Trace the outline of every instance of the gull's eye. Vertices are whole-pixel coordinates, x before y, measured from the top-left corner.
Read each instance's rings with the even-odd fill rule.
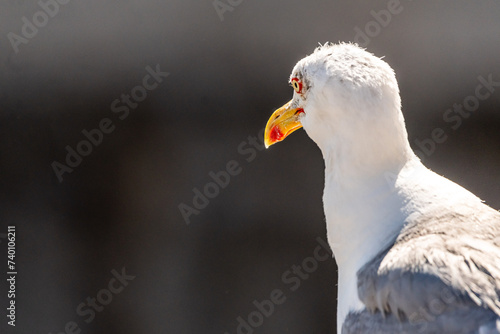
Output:
[[[301,81],[297,78],[292,78],[291,80],[291,84],[295,91],[299,94],[303,93],[302,92],[303,86]]]

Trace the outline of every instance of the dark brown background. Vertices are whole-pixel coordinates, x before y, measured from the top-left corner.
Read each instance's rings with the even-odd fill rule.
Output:
[[[255,308],[251,302],[268,298],[273,289],[282,289],[288,298],[254,333],[320,333],[335,332],[336,268],[333,260],[323,263],[294,293],[281,280],[282,273],[312,254],[318,236],[325,238],[326,231],[322,209],[323,163],[320,151],[302,130],[246,163],[237,146],[261,130],[273,110],[292,98],[287,79],[294,64],[322,42],[353,41],[356,26],[362,29],[374,19],[369,11],[386,9],[388,1],[244,1],[220,20],[211,1],[125,1],[70,1],[27,45],[22,44],[15,54],[6,36],[10,32],[20,33],[23,16],[30,17],[40,9],[35,1],[6,1],[0,5],[0,176],[0,233],[6,233],[6,225],[17,225],[17,326],[14,330],[6,325],[5,311],[0,310],[1,333],[59,333],[68,321],[76,321],[84,333],[236,333],[237,316],[247,317]],[[454,1],[422,2],[401,0],[402,10],[369,42],[368,49],[391,64],[398,76],[411,144],[429,137],[433,128],[442,128],[449,138],[424,160],[426,165],[471,190],[496,209],[500,208],[500,87],[455,131],[442,118],[445,111],[474,93],[480,75],[500,81],[500,4],[496,1]],[[74,148],[82,138],[81,130],[95,128],[102,118],[111,118],[117,128],[59,184],[50,164],[54,161],[64,162],[66,144]],[[222,170],[231,159],[239,162],[243,171],[186,226],[178,208],[179,203],[192,205],[193,187],[202,188],[210,179],[208,172]],[[171,74],[122,122],[110,111],[110,103],[142,82],[146,66],[159,66]],[[137,276],[89,325],[75,311],[79,304],[108,286],[113,268]],[[6,241],[0,238],[1,287],[1,310],[7,307],[5,276]]]

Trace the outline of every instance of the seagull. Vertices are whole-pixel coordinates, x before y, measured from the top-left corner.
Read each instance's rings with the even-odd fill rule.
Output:
[[[402,111],[398,85],[393,69],[384,61],[354,43],[323,44],[295,65],[289,80],[294,91],[292,100],[272,114],[265,128],[264,141],[266,147],[283,140],[294,131],[303,128],[320,149],[325,162],[325,182],[323,198],[328,240],[338,266],[337,333],[355,334],[368,333],[422,333],[485,334],[500,333],[500,213],[486,205],[468,190],[426,168],[410,147]]]

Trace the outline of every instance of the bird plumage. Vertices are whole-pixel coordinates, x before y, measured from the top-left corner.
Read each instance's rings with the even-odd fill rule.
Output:
[[[319,146],[325,161],[325,186],[323,199],[327,225],[328,239],[339,267],[338,300],[338,332],[357,334],[366,333],[500,333],[500,264],[500,213],[483,204],[480,199],[460,186],[426,168],[411,150],[402,113],[398,85],[393,71],[387,63],[355,45],[343,43],[320,46],[310,55],[298,62],[291,74],[292,79],[301,81],[303,89],[295,94],[288,108],[299,108],[305,112],[296,116],[307,133]]]

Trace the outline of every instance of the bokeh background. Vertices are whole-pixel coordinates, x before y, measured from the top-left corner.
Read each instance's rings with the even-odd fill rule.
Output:
[[[33,23],[33,16],[42,9],[38,1],[6,0],[0,4],[0,259],[1,333],[61,333],[72,320],[83,333],[237,333],[238,317],[246,318],[256,309],[252,301],[268,299],[272,290],[281,288],[287,299],[253,331],[257,333],[335,333],[336,269],[334,260],[324,261],[294,292],[282,281],[282,274],[308,257],[326,234],[322,205],[323,161],[319,150],[302,130],[268,150],[256,150],[252,162],[237,147],[250,148],[249,136],[257,137],[273,110],[292,98],[287,76],[297,61],[311,52],[319,43],[357,40],[390,64],[397,72],[411,145],[430,137],[433,129],[442,127],[448,138],[423,159],[427,166],[468,188],[494,207],[500,209],[500,86],[455,130],[442,118],[445,111],[474,93],[480,76],[500,82],[500,3],[496,1],[402,1],[388,21],[378,24],[373,13],[388,9],[395,1],[301,1],[297,0],[237,1],[219,0],[219,14],[212,0],[198,1],[70,0],[15,51],[8,37],[10,32],[22,36],[23,16]],[[64,163],[67,144],[73,148],[85,138],[81,131],[95,129],[103,118],[111,119],[116,128],[59,183],[51,165],[54,161]],[[194,188],[201,189],[211,180],[209,173],[224,170],[231,159],[238,162],[242,172],[231,178],[230,183],[186,224],[178,208],[181,203],[193,206]],[[170,73],[123,121],[111,109],[111,103],[142,83],[148,65]],[[79,305],[108,287],[113,271],[123,269],[135,278],[89,323],[75,311]],[[6,239],[7,224],[17,226],[17,327],[7,326]],[[358,29],[370,33],[362,41]]]

